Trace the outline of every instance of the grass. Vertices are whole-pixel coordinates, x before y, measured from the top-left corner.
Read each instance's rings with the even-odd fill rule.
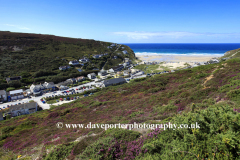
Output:
[[[160,66],[156,64],[152,65],[140,64],[142,65],[138,65],[134,67],[134,69],[138,69],[144,71],[146,73],[153,73],[161,71],[156,69],[160,68],[158,67]]]

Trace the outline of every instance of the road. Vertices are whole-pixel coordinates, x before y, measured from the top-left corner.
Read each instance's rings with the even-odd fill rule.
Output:
[[[32,100],[38,103],[39,106],[43,108],[41,109],[50,109],[50,104],[45,103],[45,104],[42,103],[40,99],[41,99],[47,96],[57,95],[61,94],[59,95],[66,95],[62,93],[64,91],[56,91],[56,93],[51,92],[49,93],[44,94],[40,96],[34,97],[33,95],[32,98],[26,98],[14,101],[15,102],[9,102],[1,104],[0,103],[0,108],[3,109],[3,107],[7,108],[7,105],[14,105],[20,103],[27,103],[31,100]],[[92,82],[91,82],[81,85],[69,88],[70,89],[77,89],[77,88],[85,86],[85,87],[98,84],[98,82],[95,83],[94,81]],[[80,93],[90,89],[94,89],[93,88],[89,88],[89,89],[78,90],[79,93],[80,91]],[[72,102],[70,101],[66,101],[67,103]]]

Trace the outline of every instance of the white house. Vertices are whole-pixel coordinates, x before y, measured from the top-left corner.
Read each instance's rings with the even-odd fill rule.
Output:
[[[85,58],[87,59],[79,59],[80,62],[85,63],[89,62],[89,59]]]
[[[129,53],[125,50],[121,52],[123,52],[123,54],[127,54]]]
[[[69,65],[79,65],[79,62],[76,60],[72,61],[71,62],[70,60]]]
[[[107,71],[109,73],[114,73],[114,70],[112,68]]]
[[[115,47],[117,45],[113,43],[114,44],[109,45],[112,47]]]
[[[106,70],[100,70],[102,71],[98,72],[98,76],[104,76],[108,74]]]
[[[24,90],[20,89],[18,90],[14,90],[9,92],[11,99],[12,100],[20,99],[24,98],[23,91]]]
[[[7,100],[7,94],[5,90],[0,90],[0,102],[8,101]]]
[[[46,82],[42,85],[46,88],[44,89],[54,89],[55,87],[54,83],[52,82]]]
[[[71,68],[71,67],[67,65],[68,66],[61,66],[60,65],[59,70],[65,70]]]
[[[97,55],[93,55],[92,57],[95,58],[99,58],[101,56]]]
[[[33,92],[39,92],[41,90],[41,86],[40,85],[36,85],[32,84],[30,87],[30,91]]]
[[[91,73],[86,76],[90,79],[95,79],[96,78],[96,74],[95,73]]]

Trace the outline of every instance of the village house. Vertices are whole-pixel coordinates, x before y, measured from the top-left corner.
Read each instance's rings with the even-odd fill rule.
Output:
[[[123,65],[119,65],[111,68],[115,71],[114,72],[120,71],[125,67]]]
[[[7,92],[4,90],[0,90],[0,102],[4,102],[7,101]]]
[[[124,62],[129,62],[129,58],[124,58]]]
[[[102,71],[98,72],[98,76],[106,76],[108,74],[106,70],[100,70]]]
[[[23,91],[24,90],[20,89],[18,90],[14,90],[9,92],[9,94],[11,98],[11,100],[15,100],[24,98]]]
[[[109,86],[122,84],[126,83],[126,80],[123,78],[117,78],[113,79],[105,80],[104,79],[103,84],[102,86],[104,87],[108,87]]]
[[[134,74],[139,72],[141,70],[135,69],[131,69],[131,73]]]
[[[99,55],[94,55],[91,57],[95,58],[99,58]]]
[[[45,89],[54,90],[55,90],[55,86],[53,82],[45,82],[43,85]]]
[[[66,70],[70,68],[72,68],[68,65],[66,66],[61,66],[60,65],[59,70]]]
[[[70,60],[69,65],[79,65],[79,62],[76,60],[72,61],[71,62]]]
[[[82,63],[86,63],[89,62],[89,59],[80,59],[78,60]]]
[[[121,52],[123,52],[123,54],[127,54],[129,53],[125,50]]]
[[[38,104],[35,102],[29,102],[31,103],[26,103],[10,106],[9,105],[9,110],[11,114],[12,117],[14,117],[22,115],[30,114],[38,111]]]
[[[124,75],[123,74],[122,72],[117,72],[114,76],[114,78],[118,78]]]
[[[14,77],[6,78],[7,83],[8,83],[13,80],[21,80],[23,78],[21,76],[18,76]]]
[[[130,70],[124,70],[123,73],[124,76],[126,77],[130,76]]]
[[[79,77],[77,77],[76,80],[78,82],[84,81],[85,79],[85,77],[83,76]]]
[[[70,84],[75,84],[76,83],[76,79],[74,78],[70,78],[65,81],[66,82]]]
[[[86,76],[90,79],[95,79],[96,78],[96,74],[95,73],[91,73]]]
[[[114,73],[114,70],[112,68],[107,71],[109,73]]]
[[[110,47],[115,47],[117,45],[113,43],[113,44],[110,45]]]

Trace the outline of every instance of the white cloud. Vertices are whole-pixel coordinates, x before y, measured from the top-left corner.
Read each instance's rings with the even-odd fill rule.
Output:
[[[4,25],[14,27],[20,29],[26,30],[30,30],[30,28],[24,27],[17,25],[8,24],[4,24]]]
[[[189,37],[206,36],[222,37],[235,36],[240,36],[240,34],[238,33],[203,33],[185,32],[113,32],[113,34],[121,36],[126,36],[130,38],[139,40],[142,39],[147,39],[155,37],[156,38],[172,38],[176,39],[184,37]]]

